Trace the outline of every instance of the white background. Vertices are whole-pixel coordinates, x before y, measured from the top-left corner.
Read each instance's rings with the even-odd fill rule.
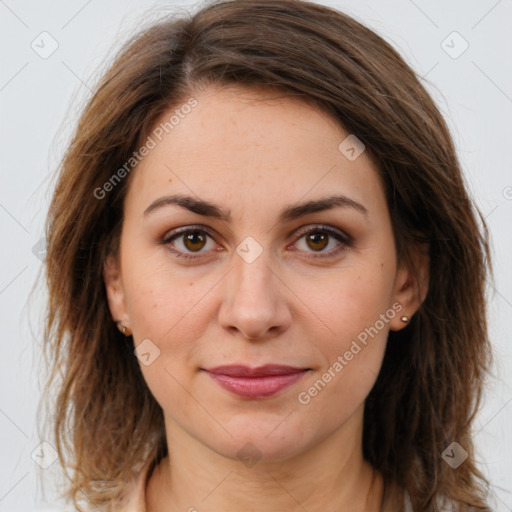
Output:
[[[43,236],[43,226],[51,192],[52,176],[75,121],[77,110],[93,85],[98,66],[136,30],[141,23],[173,8],[197,6],[191,2],[166,2],[75,0],[65,2],[0,0],[0,34],[1,62],[0,87],[1,165],[0,214],[2,263],[0,273],[1,350],[0,449],[0,511],[63,510],[49,494],[47,503],[42,499],[36,465],[31,456],[39,443],[35,414],[40,394],[39,345],[41,337],[44,294],[39,290],[29,302],[29,295],[43,264],[32,250]],[[510,227],[512,219],[512,65],[512,0],[433,1],[419,0],[366,1],[349,0],[322,2],[350,14],[392,43],[421,77],[449,123],[472,195],[485,216],[491,231],[496,281],[490,286],[489,323],[496,361],[482,408],[477,418],[474,433],[481,468],[491,481],[497,511],[512,511],[512,349],[508,320],[512,315],[512,240]],[[30,47],[45,30],[58,44],[56,51],[44,60]],[[464,39],[469,46],[459,57],[453,58],[445,50],[452,46],[452,53],[463,49]],[[56,463],[45,472],[51,480]]]

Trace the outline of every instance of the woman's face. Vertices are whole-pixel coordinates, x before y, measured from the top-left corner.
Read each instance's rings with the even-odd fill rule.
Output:
[[[147,152],[133,173],[125,202],[118,275],[111,264],[105,274],[112,317],[131,328],[144,378],[165,414],[167,434],[195,440],[226,457],[239,458],[248,441],[264,460],[284,460],[313,448],[333,434],[352,438],[361,432],[363,404],[379,373],[389,330],[402,328],[401,315],[415,313],[408,271],[397,268],[392,228],[384,192],[372,161],[332,119],[300,100],[282,97],[266,101],[270,92],[240,88],[209,88],[194,96],[193,107],[176,106],[159,120],[168,126],[154,128]],[[285,365],[304,370],[294,376],[254,379],[215,377],[207,371],[222,365]],[[165,197],[190,197],[181,207]],[[327,204],[321,203],[334,195],[342,198]]]

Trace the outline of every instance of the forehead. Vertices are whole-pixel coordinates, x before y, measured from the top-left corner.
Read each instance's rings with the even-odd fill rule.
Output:
[[[134,169],[127,200],[142,208],[158,194],[182,192],[226,201],[264,196],[266,201],[280,203],[294,197],[298,200],[308,194],[312,196],[339,191],[360,202],[376,203],[376,195],[383,199],[382,190],[375,165],[365,150],[355,159],[349,159],[342,150],[350,134],[330,116],[310,102],[271,91],[237,86],[228,88],[212,87],[198,93],[171,108],[158,120],[149,136],[155,145]]]

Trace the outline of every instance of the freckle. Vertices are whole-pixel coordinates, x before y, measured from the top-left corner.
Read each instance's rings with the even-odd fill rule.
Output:
[[[153,308],[156,308],[157,307],[157,303],[155,303],[154,305],[153,303]]]

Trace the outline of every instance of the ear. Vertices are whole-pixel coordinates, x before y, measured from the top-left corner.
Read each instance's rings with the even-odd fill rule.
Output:
[[[430,270],[429,272],[430,261],[428,253],[428,244],[417,244],[410,248],[410,257],[408,261],[401,264],[398,269],[395,283],[394,298],[393,303],[397,302],[401,304],[402,308],[394,318],[390,320],[390,329],[394,331],[402,330],[407,324],[400,320],[402,316],[412,317],[420,307],[426,296],[428,291]]]
[[[121,278],[119,261],[111,254],[109,254],[103,266],[103,276],[109,308],[114,322],[120,322],[125,326],[129,327],[129,317],[126,310],[125,296]]]

